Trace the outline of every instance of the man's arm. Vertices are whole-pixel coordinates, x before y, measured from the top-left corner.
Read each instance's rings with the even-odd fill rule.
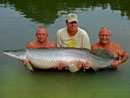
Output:
[[[113,62],[112,65],[115,69],[116,68],[121,64],[125,62],[129,57],[129,54],[126,52],[124,50],[120,45],[116,43],[115,45],[115,49],[118,50],[117,56],[119,57],[119,60]]]
[[[123,55],[119,56],[122,58],[120,60],[116,61],[113,62],[112,65],[115,69],[116,68],[121,64],[125,62],[129,57],[129,54],[124,51]]]
[[[28,59],[24,59],[23,62],[24,66],[27,67],[27,63],[31,63],[30,62]],[[25,47],[28,48],[33,48],[32,42],[31,42]]]
[[[59,32],[57,32],[56,39],[56,46],[58,47],[62,47],[62,41],[61,41]]]
[[[122,63],[121,64],[126,61],[129,57],[129,54],[125,52],[123,56],[122,57],[121,61]]]

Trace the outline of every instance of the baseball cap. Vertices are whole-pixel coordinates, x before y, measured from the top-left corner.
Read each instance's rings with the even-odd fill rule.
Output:
[[[78,22],[78,18],[77,14],[71,13],[66,16],[66,20],[69,22],[73,22],[74,21]]]

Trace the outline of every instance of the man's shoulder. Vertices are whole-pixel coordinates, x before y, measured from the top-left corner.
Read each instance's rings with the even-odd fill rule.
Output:
[[[99,42],[96,43],[91,46],[92,51],[94,49],[98,49],[99,47]]]
[[[121,45],[115,42],[110,42],[112,43],[112,47],[115,49],[117,49],[121,51],[125,51],[124,50]]]
[[[53,44],[54,44],[54,43],[48,40],[46,40],[46,43],[48,43],[51,44],[49,43]]]
[[[25,47],[28,48],[34,48],[36,41],[37,40],[31,42]]]
[[[67,28],[65,27],[60,29],[56,32],[59,33],[66,32]]]
[[[58,30],[56,35],[57,37],[57,38],[65,36],[67,36],[67,28],[65,27],[66,28],[62,28]]]
[[[112,41],[111,41],[112,46],[118,48],[122,47],[117,43]]]
[[[85,33],[87,32],[83,29],[78,27],[78,30],[81,32]]]
[[[49,48],[50,47],[56,47],[56,45],[52,42],[48,40],[46,40],[46,42]]]
[[[87,35],[88,37],[88,33],[84,30],[80,28],[78,28],[78,30],[79,34],[83,35]]]

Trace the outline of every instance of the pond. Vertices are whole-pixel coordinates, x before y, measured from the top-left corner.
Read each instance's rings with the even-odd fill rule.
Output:
[[[69,0],[11,0],[0,0],[0,51],[5,50],[18,49],[25,48],[28,43],[36,39],[35,34],[36,31],[39,26],[46,26],[49,35],[47,39],[55,43],[56,41],[56,34],[57,30],[65,26],[65,21],[67,13],[73,12],[77,14],[79,18],[78,26],[83,29],[87,31],[91,41],[91,45],[95,43],[99,40],[98,37],[99,30],[103,27],[106,26],[110,28],[112,35],[111,40],[116,42],[120,44],[124,49],[126,51],[130,54],[130,45],[128,44],[130,41],[130,0]],[[118,70],[114,71],[109,71],[111,70],[106,71],[94,72],[83,72],[81,71],[76,73],[72,73],[67,71],[45,70],[39,70],[34,72],[30,72],[23,64],[22,62],[6,56],[0,53],[0,98],[130,98],[130,61],[129,59],[124,63],[119,66]]]

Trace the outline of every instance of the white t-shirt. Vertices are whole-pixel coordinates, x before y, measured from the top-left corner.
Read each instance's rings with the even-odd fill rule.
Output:
[[[89,37],[86,31],[82,30],[83,29],[78,28],[78,33],[77,31],[76,35],[72,36],[69,35],[67,31],[67,30],[66,26],[65,28],[59,29],[56,36],[56,39],[57,43],[56,41],[57,47],[67,47],[80,48],[84,48],[91,49],[91,47]]]

